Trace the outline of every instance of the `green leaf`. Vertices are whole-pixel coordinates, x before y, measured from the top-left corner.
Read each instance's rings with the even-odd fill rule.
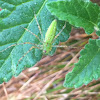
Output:
[[[85,49],[82,50],[80,54],[81,56],[78,63],[76,63],[74,68],[72,72],[69,72],[66,76],[64,84],[65,87],[74,87],[76,88],[82,86],[83,84],[87,85],[88,83],[94,79],[98,80],[96,79],[100,78],[100,47],[97,46],[96,41],[97,40],[94,40],[90,39],[89,42],[90,43],[85,46]]]
[[[99,27],[95,29],[96,31],[96,33],[99,37],[100,35],[100,22],[99,20],[98,26]]]
[[[85,0],[65,0],[61,1],[56,1],[47,3],[47,7],[50,12],[54,15],[56,16],[61,20],[67,21],[71,24],[77,27],[83,27],[85,29],[86,33],[90,34],[91,33],[94,31],[94,28],[98,28],[98,22],[100,22],[100,7],[98,5],[88,1],[88,2]]]
[[[99,48],[100,46],[100,39],[96,39],[96,43]]]
[[[31,67],[39,61],[43,55],[42,52],[42,50],[38,49],[33,49],[19,62],[19,58],[20,60],[21,58],[32,46],[31,44],[27,44],[12,46],[11,48],[5,49],[9,46],[10,46],[13,44],[20,43],[29,42],[37,44],[42,44],[36,37],[29,32],[27,31],[23,28],[21,27],[25,27],[26,28],[35,34],[42,40],[40,33],[40,32],[37,25],[36,20],[34,17],[34,12],[35,12],[37,19],[39,23],[44,37],[45,37],[45,34],[50,24],[55,18],[55,17],[50,14],[45,6],[46,3],[52,0],[0,0],[0,8],[4,9],[1,11],[0,12],[0,51],[6,49],[6,50],[2,52],[0,52],[0,83],[5,82],[6,82],[12,78],[12,76],[16,76],[20,74],[25,68]],[[61,41],[64,41],[68,39],[69,33],[71,29],[71,27],[67,22],[67,27],[57,39],[54,43],[54,44],[58,44],[60,40]],[[64,22],[60,21],[58,21],[57,32],[61,30],[61,29],[64,24]],[[56,48],[52,48],[54,49],[51,52],[51,54],[53,54]],[[18,66],[17,65],[18,63]]]

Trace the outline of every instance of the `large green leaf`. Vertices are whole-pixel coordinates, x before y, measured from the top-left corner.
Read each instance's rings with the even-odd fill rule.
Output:
[[[88,44],[84,47],[86,48],[82,50],[80,54],[81,56],[78,63],[75,64],[75,67],[72,72],[68,73],[65,78],[64,86],[67,87],[77,87],[75,88],[82,86],[83,84],[87,85],[88,83],[94,79],[96,79],[100,78],[100,47],[97,46],[96,41],[97,40],[89,40],[89,44]]]
[[[71,24],[77,27],[83,27],[85,29],[86,33],[90,34],[91,33],[94,31],[94,27],[96,29],[98,29],[98,22],[100,22],[100,7],[98,5],[91,2],[88,1],[90,0],[61,0],[63,1],[59,0],[61,1],[55,1],[47,3],[47,7],[52,14],[56,16],[61,20],[63,20],[67,21]]]
[[[41,39],[42,39],[40,33],[40,32],[36,23],[36,21],[34,17],[34,10],[37,17],[37,19],[39,23],[44,37],[47,30],[47,29],[52,21],[53,20],[55,19],[46,8],[45,5],[48,1],[53,1],[51,0],[0,0],[0,8],[2,8],[2,11],[0,11],[0,51],[4,50],[6,48],[11,45],[16,43],[20,43],[29,42],[37,44],[42,44],[35,36],[28,32],[23,28],[22,27],[28,28],[31,32],[35,33]],[[2,52],[0,52],[0,83],[5,82],[7,82],[12,76],[16,76],[23,70],[28,67],[31,67],[40,60],[43,54],[42,55],[42,50],[36,49],[36,48],[31,50],[20,62],[18,66],[15,65],[17,65],[19,60],[32,46],[31,44],[22,44],[24,45],[20,45],[14,46]],[[67,27],[62,33],[56,40],[54,44],[58,44],[60,40],[61,41],[64,41],[68,39],[69,33],[71,29],[70,25],[67,22]],[[58,21],[57,32],[57,34],[61,29],[64,24],[64,22],[60,21]],[[55,50],[55,48],[54,47],[50,54],[53,54]]]

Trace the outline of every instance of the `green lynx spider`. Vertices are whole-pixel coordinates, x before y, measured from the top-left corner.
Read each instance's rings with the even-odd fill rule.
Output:
[[[21,26],[23,28],[27,31],[35,36],[42,44],[43,45],[38,45],[33,43],[27,42],[16,44],[12,45],[1,51],[0,52],[2,52],[13,46],[27,44],[32,44],[33,46],[19,59],[17,65],[17,67],[19,63],[33,48],[37,48],[42,50],[43,51],[43,55],[48,55],[49,53],[52,49],[52,47],[66,47],[64,46],[53,45],[53,44],[55,40],[61,33],[66,26],[66,21],[65,24],[62,28],[60,32],[56,35],[57,20],[55,18],[51,23],[45,35],[45,39],[43,41],[35,34],[26,28],[25,28]],[[36,15],[35,16],[36,22],[38,26],[41,36],[42,38],[43,36],[43,34],[42,34],[40,26],[37,20]]]

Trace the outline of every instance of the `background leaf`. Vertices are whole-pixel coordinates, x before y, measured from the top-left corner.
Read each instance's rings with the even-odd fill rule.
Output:
[[[77,87],[75,88],[82,86],[83,84],[87,85],[88,83],[94,79],[98,80],[96,79],[100,78],[100,48],[97,46],[96,41],[97,40],[94,40],[90,39],[89,42],[90,43],[85,46],[85,49],[82,50],[80,54],[81,56],[78,63],[76,63],[74,68],[73,71],[67,74],[65,79],[64,86],[67,87]]]
[[[64,1],[59,1],[51,2],[47,3],[47,7],[52,14],[56,16],[61,20],[68,21],[68,22],[76,27],[83,27],[85,29],[86,33],[90,34],[91,33],[94,31],[94,27],[97,28],[98,28],[98,22],[100,22],[100,14],[99,16],[100,11],[100,7],[98,5],[88,1],[89,0],[62,0]]]
[[[45,4],[49,1],[54,1],[52,0],[13,0],[0,0],[0,7],[4,10],[0,11],[0,51],[3,50],[9,46],[10,46],[13,44],[18,43],[29,42],[37,44],[41,44],[39,40],[34,36],[21,27],[19,26],[22,26],[29,29],[31,31],[37,35],[41,38],[39,30],[37,26],[36,21],[34,17],[34,10],[36,15],[44,36],[45,38],[45,34],[47,30],[47,29],[52,21],[53,20],[56,18],[50,14],[45,6]],[[43,55],[41,50],[37,49],[32,49],[20,62],[20,63],[16,69],[16,65],[18,64],[18,60],[33,46],[29,44],[25,44],[23,45],[19,45],[10,48],[1,53],[0,54],[0,83],[4,82],[4,81],[6,82],[11,79],[12,76],[17,76],[20,72],[26,68],[31,67],[41,59],[42,55]],[[69,33],[71,29],[71,27],[67,22],[67,27],[57,39],[54,44],[58,44],[59,42],[60,41],[64,41],[68,39]],[[64,22],[60,21],[58,21],[57,32],[61,29],[64,24]],[[54,49],[51,52],[51,54],[53,54],[56,48],[52,48]]]

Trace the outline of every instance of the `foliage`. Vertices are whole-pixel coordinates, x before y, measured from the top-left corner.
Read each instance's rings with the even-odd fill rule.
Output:
[[[100,8],[97,4],[93,3],[88,0],[59,0],[61,1],[55,0],[24,0],[20,1],[16,0],[9,0],[11,1],[5,0],[1,0],[0,2],[0,6],[2,9],[2,11],[0,11],[0,51],[4,50],[4,49],[13,44],[17,44],[20,43],[29,42],[42,45],[41,44],[41,42],[33,35],[28,32],[24,29],[21,27],[24,27],[28,29],[32,32],[36,34],[42,41],[43,39],[40,34],[40,32],[37,25],[36,20],[34,16],[34,11],[41,28],[44,37],[47,30],[47,29],[52,21],[57,17],[58,19],[58,23],[56,35],[60,31],[63,26],[65,21],[70,22],[65,26],[67,26],[56,40],[54,43],[54,45],[67,40],[71,29],[71,25],[75,26],[76,27],[83,27],[85,30],[87,34],[91,34],[94,30],[97,31],[97,35],[100,35],[100,24],[99,26],[100,20]],[[100,73],[100,65],[99,61],[100,57],[100,40],[98,39],[94,40],[90,39],[89,43],[84,47],[86,48],[82,50],[80,54],[81,55],[79,61],[75,66],[75,67],[72,72],[68,73],[66,76],[64,84],[65,87],[79,87],[83,85],[83,84],[87,84],[94,79],[98,79],[100,76],[99,71]],[[22,44],[24,45],[19,45],[13,46],[2,52],[0,52],[0,83],[5,82],[6,82],[11,79],[12,76],[17,76],[26,68],[31,67],[39,61],[43,55],[42,50],[37,49],[37,48],[33,49],[21,60],[19,64],[18,63],[19,59],[32,47],[32,44]],[[54,53],[56,48],[53,48],[50,54],[51,55],[55,54]]]
[[[87,34],[91,34],[95,29],[99,35],[100,25],[99,26],[100,20],[100,7],[96,4],[93,3],[89,1],[77,0],[65,0],[63,1],[51,2],[47,4],[47,6],[50,12],[54,15],[58,17],[58,19],[68,21],[68,22],[76,27],[83,27],[85,30]],[[80,54],[81,55],[78,63],[74,65],[76,66],[75,67],[72,72],[69,72],[66,76],[64,84],[65,87],[77,87],[75,88],[82,86],[83,84],[87,85],[88,83],[94,79],[96,79],[100,78],[100,59],[100,39],[94,40],[91,39],[87,45],[86,44],[85,49],[82,50]]]
[[[32,47],[32,44],[27,44],[12,46],[11,48],[5,49],[8,47],[14,44],[17,44],[27,42],[38,44],[41,44],[41,42],[33,35],[24,29],[25,28],[26,28],[35,34],[42,40],[39,29],[38,28],[35,17],[34,16],[34,12],[36,15],[36,17],[40,25],[43,35],[44,36],[50,24],[55,18],[56,17],[52,16],[45,6],[46,3],[52,0],[21,0],[23,1],[17,0],[0,0],[0,6],[2,9],[0,12],[0,51],[5,50],[2,52],[0,52],[0,83],[5,82],[6,82],[12,78],[12,76],[17,76],[26,68],[31,67],[38,62],[41,58],[43,54],[42,55],[42,50],[36,49],[38,48],[33,49],[18,63],[18,62],[21,57]],[[56,40],[53,44],[57,44],[61,41],[65,41],[68,39],[70,30],[71,30],[71,26],[67,23],[67,27],[68,26]],[[60,31],[63,26],[65,22],[63,21],[57,21],[58,23],[57,30],[56,34]],[[56,48],[53,48],[50,55],[54,55],[52,54],[54,53]],[[18,66],[16,65],[18,64]]]

